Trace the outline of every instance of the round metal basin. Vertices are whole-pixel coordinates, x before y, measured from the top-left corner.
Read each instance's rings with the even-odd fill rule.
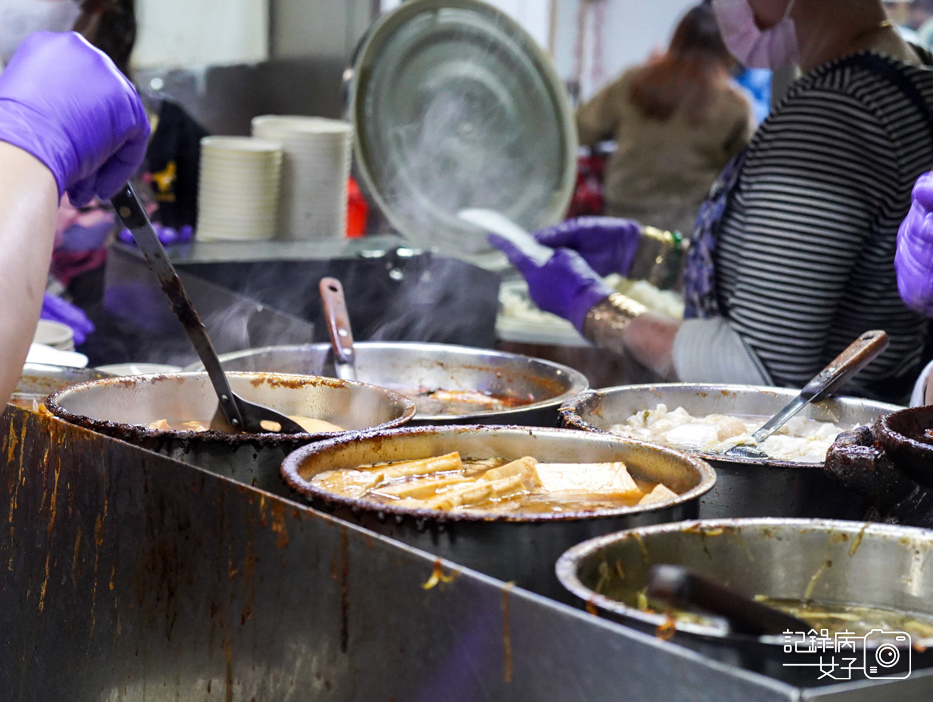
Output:
[[[231,389],[245,399],[267,405],[284,413],[323,419],[344,428],[348,432],[328,432],[317,434],[237,433],[154,430],[146,425],[161,419],[177,422],[185,419],[210,420],[216,410],[218,401],[206,373],[183,373],[179,374],[122,377],[85,383],[54,393],[47,402],[49,412],[63,420],[228,476],[243,482],[266,488],[281,484],[278,472],[281,462],[289,452],[307,443],[364,429],[385,429],[402,425],[414,415],[414,404],[407,398],[384,388],[327,378],[266,373],[228,373]]]
[[[532,426],[556,426],[559,406],[588,387],[587,379],[582,373],[560,364],[521,355],[460,346],[417,342],[361,342],[354,344],[358,380],[389,388],[411,397],[418,404],[418,393],[431,390],[470,391],[530,400],[527,404],[500,410],[481,410],[458,414],[415,413],[414,423],[423,424],[467,423],[472,424],[516,424]],[[335,376],[330,344],[308,345],[267,347],[221,355],[224,370],[279,372]],[[195,364],[190,370],[200,370],[199,364]]]
[[[699,498],[713,487],[716,475],[704,461],[680,452],[614,437],[566,430],[507,426],[438,427],[405,428],[339,438],[300,448],[285,459],[281,472],[290,486],[317,507],[404,542],[488,574],[550,596],[567,599],[553,575],[554,562],[565,549],[583,539],[632,526],[678,520],[696,514]],[[678,499],[656,505],[587,512],[487,515],[403,508],[372,501],[341,497],[317,488],[309,481],[320,472],[381,462],[423,458],[459,450],[462,457],[516,459],[526,455],[553,462],[593,462],[624,461],[633,476],[664,483],[679,494]]]
[[[864,514],[868,503],[862,496],[844,488],[825,474],[820,463],[808,463],[736,457],[698,452],[717,472],[718,480],[715,488],[700,503],[700,518],[747,517],[766,516],[847,519],[860,519]],[[585,392],[564,404],[559,411],[563,426],[608,434],[612,426],[623,422],[632,414],[664,404],[670,409],[682,407],[692,415],[725,414],[770,417],[798,395],[796,390],[766,387],[734,385],[656,384],[624,386]],[[894,405],[854,398],[835,398],[808,405],[800,416],[845,425],[870,425],[877,417],[901,409]]]
[[[658,627],[669,627],[671,621],[665,613],[644,611],[638,607],[639,592],[644,590],[648,568],[657,563],[683,565],[748,597],[762,595],[773,598],[876,607],[933,616],[933,570],[922,567],[933,552],[933,532],[900,526],[828,520],[738,519],[685,522],[633,529],[583,542],[567,551],[557,562],[556,572],[560,582],[592,611],[630,626],[658,634]],[[792,637],[790,652],[784,648],[789,642],[785,636],[756,637],[732,634],[718,621],[692,617],[689,621],[676,620],[672,640],[724,661],[805,685],[819,685],[818,656],[800,658],[797,643],[803,636]],[[901,652],[901,666],[883,670],[874,677],[904,673],[904,663],[912,657],[916,668],[921,661],[921,649],[933,645],[933,639],[922,639]],[[870,660],[877,640],[869,636],[860,641]]]

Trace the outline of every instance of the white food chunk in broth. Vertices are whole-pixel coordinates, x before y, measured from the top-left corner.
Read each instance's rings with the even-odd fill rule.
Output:
[[[755,445],[752,433],[762,426],[769,417],[751,417],[714,414],[694,417],[681,407],[670,411],[662,402],[654,409],[636,412],[621,423],[611,427],[612,431],[621,435],[685,450],[721,455],[737,445]],[[758,446],[773,459],[798,462],[817,463],[824,461],[827,452],[838,433],[853,428],[799,416],[792,419]]]

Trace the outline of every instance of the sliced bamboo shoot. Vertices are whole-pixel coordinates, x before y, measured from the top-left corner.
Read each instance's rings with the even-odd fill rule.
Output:
[[[397,498],[406,498],[425,499],[435,496],[438,490],[444,489],[461,483],[472,482],[470,478],[458,475],[431,480],[421,480],[409,481],[383,486],[372,492]]]
[[[435,473],[461,470],[463,466],[459,452],[454,452],[442,456],[406,461],[397,462],[375,467],[369,470],[376,470],[382,472],[385,480],[389,480],[418,475],[429,475]]]
[[[534,484],[540,485],[540,480],[535,471],[535,467],[538,463],[536,459],[532,457],[526,456],[496,468],[488,470],[479,478],[483,481],[493,481],[517,475],[523,476],[533,481]]]
[[[455,488],[436,497],[425,501],[422,506],[429,509],[448,510],[458,507],[478,506],[493,499],[501,499],[523,491],[523,475],[516,475],[494,481],[481,481],[477,483],[472,483],[459,488]]]
[[[336,470],[323,472],[314,476],[311,481],[313,485],[338,494],[354,498],[360,497],[369,490],[375,487],[385,479],[382,471],[366,470]]]

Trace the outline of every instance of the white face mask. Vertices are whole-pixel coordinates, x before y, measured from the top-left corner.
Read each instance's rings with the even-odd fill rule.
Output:
[[[746,0],[712,0],[712,5],[723,40],[730,53],[746,67],[775,69],[795,64],[799,59],[799,49],[793,22],[789,16],[795,0],[790,0],[783,18],[773,27],[766,30],[759,29],[755,22],[754,13]]]
[[[31,34],[37,31],[65,32],[71,30],[81,13],[80,5],[77,0],[0,0],[0,60],[3,64],[7,63],[22,41]]]

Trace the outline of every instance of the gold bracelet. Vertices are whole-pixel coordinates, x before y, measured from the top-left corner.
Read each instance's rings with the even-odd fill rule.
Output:
[[[660,289],[667,289],[675,286],[679,275],[686,244],[680,232],[663,230],[651,226],[644,226],[637,250],[628,277],[632,279],[643,279]]]
[[[598,346],[619,352],[624,349],[623,332],[635,318],[649,310],[644,305],[620,293],[613,293],[607,298],[590,309],[585,318],[583,328],[584,336]]]

